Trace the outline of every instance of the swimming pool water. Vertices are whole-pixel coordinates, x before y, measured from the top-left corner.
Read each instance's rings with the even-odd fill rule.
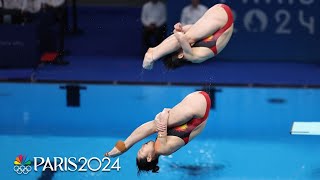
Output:
[[[160,171],[156,174],[144,174],[137,176],[135,162],[136,152],[142,143],[137,144],[125,154],[120,157],[120,171],[102,172],[58,172],[54,174],[54,179],[62,180],[75,179],[156,179],[162,180],[167,179],[244,179],[284,179],[289,180],[312,179],[320,179],[320,158],[319,156],[320,144],[315,141],[306,138],[302,139],[263,140],[225,139],[214,139],[197,139],[171,156],[164,157],[160,158]],[[54,137],[46,136],[42,137],[24,136],[1,136],[0,138],[3,149],[1,151],[2,156],[1,160],[2,164],[2,168],[0,176],[1,179],[36,179],[41,176],[40,172],[32,172],[27,175],[17,175],[13,170],[13,160],[17,155],[22,153],[28,155],[28,157],[71,157],[102,157],[106,150],[108,150],[118,138],[98,137]],[[93,163],[92,167],[98,167]]]
[[[289,133],[293,121],[320,121],[320,113],[318,109],[320,102],[320,89],[288,89],[216,87],[218,91],[215,96],[215,107],[211,110],[207,125],[203,132],[194,140],[173,155],[160,159],[160,172],[156,174],[144,174],[137,176],[135,161],[136,153],[141,144],[148,140],[140,142],[124,155],[120,156],[121,171],[101,172],[56,172],[53,179],[151,179],[262,179],[320,179],[320,147],[319,138],[315,136],[293,136]],[[29,84],[1,83],[0,88],[0,136],[1,148],[0,152],[1,168],[0,179],[36,179],[40,176],[40,172],[32,172],[27,175],[17,175],[13,170],[13,161],[17,155],[24,154],[31,158],[35,156],[54,157],[60,156],[67,157],[102,157],[105,152],[111,148],[118,139],[124,139],[137,126],[153,118],[155,114],[164,108],[173,106],[189,93],[202,88],[195,86],[142,86],[110,85],[81,85],[87,88],[81,91],[80,107],[66,107],[66,91],[60,88],[61,84]]]

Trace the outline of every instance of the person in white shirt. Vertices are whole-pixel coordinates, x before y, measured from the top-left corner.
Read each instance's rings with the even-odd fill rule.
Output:
[[[208,9],[205,5],[200,4],[200,0],[192,0],[192,3],[189,5],[183,8],[181,15],[181,17],[180,21],[182,25],[186,25],[193,24],[199,20],[204,14]]]
[[[148,48],[156,46],[162,42],[166,36],[166,22],[167,18],[166,11],[166,5],[162,2],[158,0],[151,0],[149,1],[143,5],[142,9],[141,18],[143,29],[143,35],[142,33],[143,41],[143,47],[144,45],[143,51]]]

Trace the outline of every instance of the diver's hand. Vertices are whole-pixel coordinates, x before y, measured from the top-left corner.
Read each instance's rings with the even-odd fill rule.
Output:
[[[180,39],[184,36],[186,35],[182,32],[176,31],[175,30],[174,35],[177,39]]]
[[[169,115],[169,111],[170,109],[165,108],[162,112],[158,113],[155,118],[156,128],[158,132],[165,132],[167,131],[167,127]]]
[[[170,109],[168,108],[164,108],[162,112],[160,114],[160,118],[162,118],[166,123],[167,125],[169,116]]]
[[[105,153],[105,156],[108,157],[116,157],[122,154],[115,146],[110,152]]]

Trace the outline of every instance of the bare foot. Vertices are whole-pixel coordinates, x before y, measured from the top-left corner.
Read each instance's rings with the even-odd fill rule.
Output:
[[[120,155],[121,154],[122,154],[118,149],[114,147],[110,152],[105,153],[105,156],[108,157],[115,157]]]
[[[146,51],[143,63],[143,68],[149,70],[151,70],[153,68],[153,64],[155,60],[153,58],[153,50],[154,50],[153,48],[149,48],[147,52]]]

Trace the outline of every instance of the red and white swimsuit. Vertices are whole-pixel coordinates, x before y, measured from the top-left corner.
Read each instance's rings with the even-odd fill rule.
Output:
[[[231,27],[234,21],[233,19],[233,15],[231,10],[230,7],[224,4],[221,4],[221,6],[226,12],[228,16],[228,20],[226,24],[220,29],[208,37],[195,43],[193,46],[194,47],[206,47],[210,48],[215,55],[219,53],[218,52],[217,48],[216,43],[219,37],[227,30]]]
[[[167,135],[170,136],[175,136],[181,138],[185,143],[186,145],[189,141],[189,137],[192,131],[203,122],[207,120],[209,113],[211,105],[211,100],[209,96],[206,92],[202,91],[198,93],[202,94],[205,97],[207,104],[205,115],[201,118],[194,118],[184,124],[167,130]]]

